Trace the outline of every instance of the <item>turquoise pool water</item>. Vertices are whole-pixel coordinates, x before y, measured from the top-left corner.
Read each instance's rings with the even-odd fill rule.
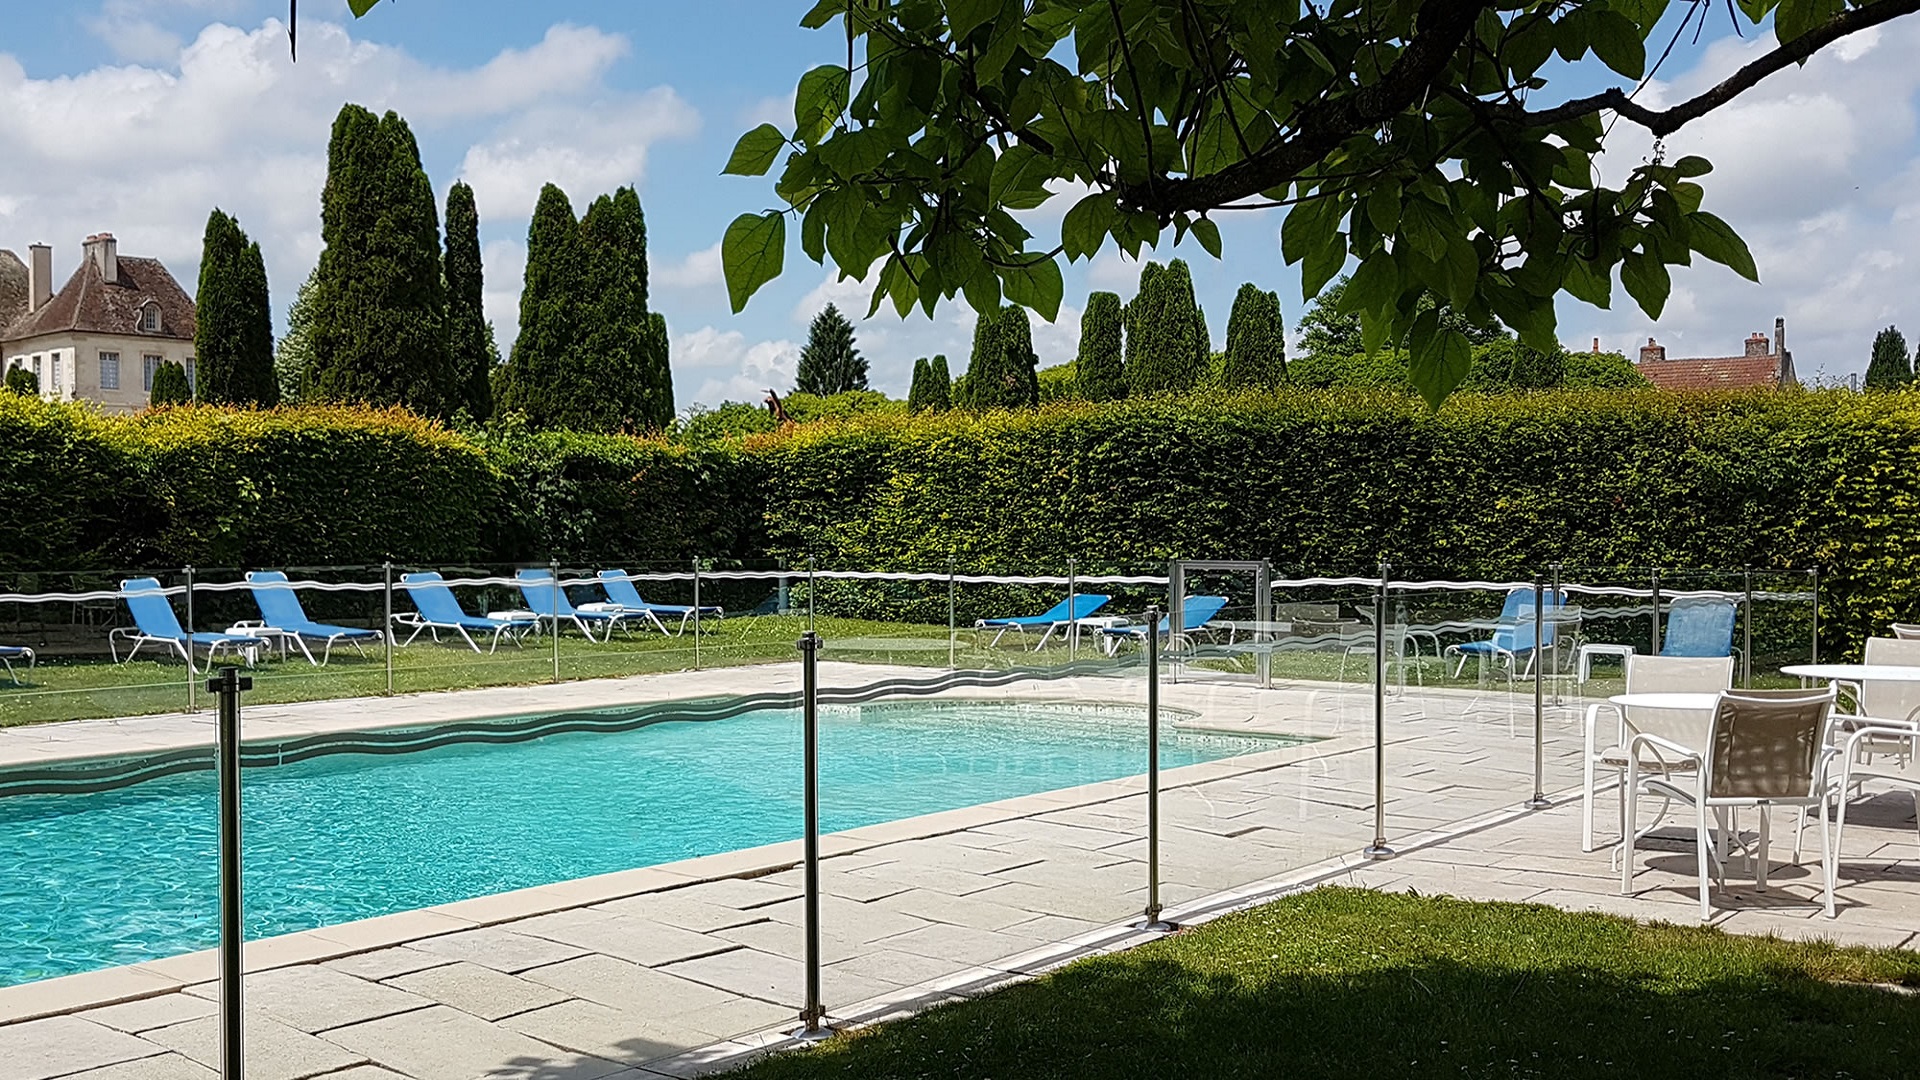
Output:
[[[396,755],[332,754],[295,764],[247,769],[243,777],[246,919],[249,936],[278,934],[542,884],[796,838],[801,824],[800,720],[795,710],[766,710],[709,722],[661,722],[626,732],[558,734],[506,745],[465,744]],[[0,986],[208,948],[216,943],[216,810],[213,773],[204,770],[92,794],[21,795],[0,799]],[[1074,705],[919,702],[823,708],[820,745],[822,830],[832,831],[1138,773],[1144,769],[1144,715],[1139,709]],[[1162,766],[1170,768],[1288,744],[1283,740],[1162,732]]]

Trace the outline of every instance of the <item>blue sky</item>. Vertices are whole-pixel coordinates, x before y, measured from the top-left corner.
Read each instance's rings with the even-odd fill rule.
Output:
[[[674,339],[677,394],[683,407],[787,386],[807,318],[829,299],[864,312],[866,291],[789,252],[786,275],[733,317],[718,275],[717,241],[731,217],[772,204],[769,181],[718,175],[737,134],[765,119],[790,125],[790,92],[804,69],[844,55],[844,39],[795,25],[806,4],[761,0],[551,0],[395,0],[354,21],[342,0],[305,0],[299,64],[286,59],[284,0],[89,0],[33,5],[7,0],[7,33],[0,40],[0,160],[14,163],[0,189],[0,248],[53,243],[61,276],[75,264],[82,235],[112,230],[127,253],[162,257],[191,288],[205,213],[215,204],[237,214],[266,250],[276,306],[282,312],[318,255],[318,196],[328,124],[343,100],[399,110],[412,121],[437,190],[463,177],[475,186],[482,213],[490,315],[511,342],[527,218],[540,182],[559,181],[579,205],[623,182],[638,184],[648,213],[655,307],[667,314]],[[1560,336],[1571,346],[1628,350],[1654,334],[1676,355],[1734,354],[1747,334],[1785,316],[1803,375],[1861,370],[1874,330],[1905,317],[1920,331],[1908,252],[1920,249],[1913,101],[1920,79],[1904,61],[1920,44],[1915,26],[1896,24],[1773,79],[1748,99],[1669,141],[1670,153],[1705,152],[1723,167],[1708,183],[1708,203],[1750,238],[1764,283],[1751,286],[1711,263],[1677,272],[1674,302],[1658,325],[1628,306],[1603,313],[1563,300]],[[1235,287],[1245,279],[1279,290],[1290,327],[1301,311],[1297,277],[1278,256],[1276,211],[1228,216],[1224,262],[1183,245],[1218,344]],[[914,356],[944,351],[960,366],[972,319],[960,305],[932,320],[881,315],[858,329],[876,387],[903,394]],[[1700,45],[1684,44],[1645,100],[1675,100],[1709,85],[1772,40],[1733,38],[1720,18]],[[1130,294],[1137,269],[1110,252],[1070,269],[1061,323],[1035,326],[1043,364],[1071,360],[1083,296],[1094,287]],[[1623,130],[1610,148],[1614,175],[1646,156],[1647,141]],[[1038,211],[1038,234],[1055,225],[1064,205]]]

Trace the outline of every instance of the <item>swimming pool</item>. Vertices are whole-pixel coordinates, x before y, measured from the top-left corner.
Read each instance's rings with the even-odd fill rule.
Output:
[[[628,731],[560,733],[499,745],[465,742],[405,753],[334,752],[309,740],[301,745],[319,756],[244,771],[243,791],[247,934],[280,934],[515,889],[796,838],[801,820],[800,718],[796,709],[761,709],[720,720],[644,722]],[[200,769],[83,794],[23,794],[0,798],[0,986],[209,948],[216,943],[216,827],[214,774]],[[1144,711],[1136,707],[1034,702],[921,701],[822,707],[820,740],[822,829],[832,831],[1139,773],[1144,769]],[[1299,740],[1176,731],[1165,725],[1161,751],[1166,769],[1295,743]]]

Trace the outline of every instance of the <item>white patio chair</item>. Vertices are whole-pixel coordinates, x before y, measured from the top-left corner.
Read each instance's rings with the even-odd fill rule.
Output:
[[[1920,834],[1920,753],[1920,723],[1871,723],[1852,729],[1842,748],[1838,806],[1835,814],[1834,859],[1831,878],[1837,879],[1838,863],[1842,846],[1849,796],[1869,782],[1889,784],[1907,790],[1913,799],[1916,815],[1916,832]],[[1829,890],[1838,882],[1834,880],[1829,882]]]
[[[1585,722],[1583,793],[1582,851],[1595,851],[1594,830],[1597,772],[1610,769],[1620,790],[1620,835],[1625,835],[1626,799],[1624,787],[1628,763],[1626,746],[1632,732],[1649,732],[1683,745],[1699,745],[1707,732],[1706,718],[1693,712],[1636,708],[1624,711],[1609,701],[1588,706]],[[1730,688],[1733,669],[1732,657],[1701,658],[1629,655],[1624,658],[1625,693],[1715,693]],[[1665,762],[1655,759],[1643,763],[1643,771],[1686,763]],[[1602,735],[1603,714],[1611,714],[1614,721],[1609,734]]]
[[[1835,698],[1834,687],[1818,690],[1721,692],[1704,749],[1694,749],[1653,734],[1639,733],[1628,742],[1627,823],[1620,847],[1622,895],[1633,895],[1634,844],[1647,830],[1638,829],[1638,798],[1641,790],[1693,806],[1701,920],[1711,919],[1710,879],[1724,879],[1726,858],[1733,839],[1725,828],[1726,814],[1741,807],[1759,810],[1758,848],[1749,852],[1757,889],[1767,888],[1771,809],[1776,806],[1819,810],[1824,913],[1833,917],[1834,843],[1828,832],[1827,804],[1838,788],[1829,769],[1836,751],[1823,743]],[[1691,758],[1691,770],[1668,767],[1653,775],[1641,776],[1640,762],[1648,757],[1674,763]],[[1710,810],[1722,825],[1717,843],[1707,821]]]

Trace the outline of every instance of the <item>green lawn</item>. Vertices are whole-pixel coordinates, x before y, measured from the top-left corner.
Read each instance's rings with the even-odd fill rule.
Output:
[[[1068,1078],[1172,1078],[1631,1077],[1637,1080],[1785,1077],[1895,1078],[1920,1074],[1920,997],[1887,988],[1920,986],[1920,954],[1737,937],[1710,928],[1637,925],[1621,919],[1520,904],[1491,904],[1330,888],[1293,897],[1122,953],[1079,962],[1042,979],[762,1062],[729,1075],[746,1080],[799,1080],[819,1077]]]

